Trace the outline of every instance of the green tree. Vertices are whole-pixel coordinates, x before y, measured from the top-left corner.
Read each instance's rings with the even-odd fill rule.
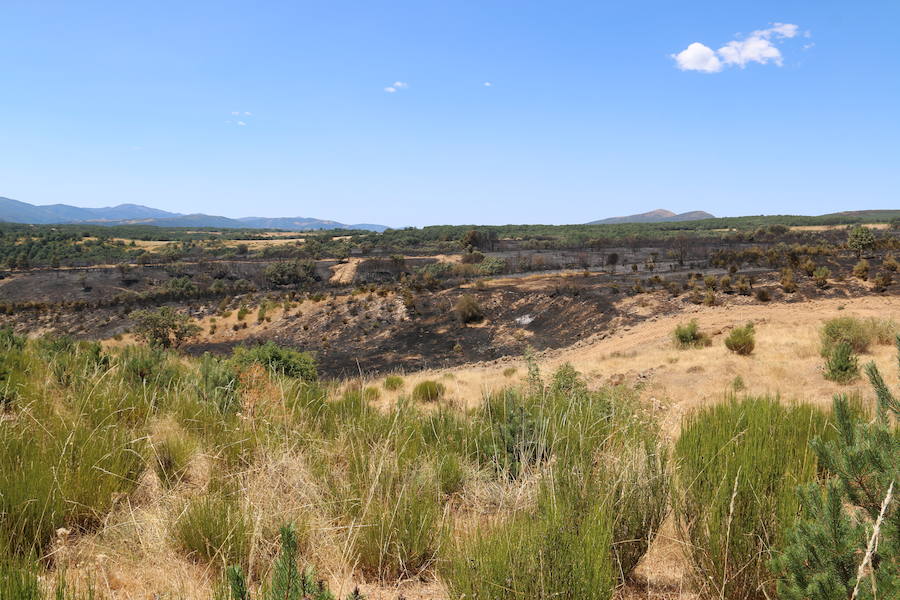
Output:
[[[177,347],[198,333],[201,329],[190,321],[190,316],[176,312],[172,307],[162,307],[156,310],[143,310],[135,311],[131,316],[135,322],[134,329],[136,335],[150,345],[164,348]]]
[[[874,246],[876,241],[874,235],[870,229],[862,226],[856,226],[849,232],[847,246],[855,252],[858,258],[865,252],[871,250]]]
[[[772,562],[782,575],[778,585],[779,598],[786,600],[874,600],[900,597],[900,492],[900,432],[897,425],[900,414],[900,404],[888,388],[874,363],[869,363],[865,370],[877,396],[876,417],[872,423],[857,419],[846,396],[834,396],[834,411],[837,434],[832,442],[816,439],[813,443],[820,465],[829,476],[824,482],[811,484],[800,490],[804,513],[789,534],[785,551]],[[900,335],[896,344],[900,354]]]

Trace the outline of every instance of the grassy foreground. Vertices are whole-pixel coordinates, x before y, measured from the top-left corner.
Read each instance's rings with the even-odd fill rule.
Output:
[[[573,368],[565,366],[544,382],[534,366],[527,381],[491,396],[477,410],[459,410],[443,395],[419,394],[376,409],[378,392],[354,383],[338,385],[317,383],[309,356],[271,346],[240,350],[227,360],[206,356],[197,361],[139,345],[108,352],[96,344],[55,337],[28,341],[5,332],[0,337],[3,411],[0,438],[0,551],[6,598],[70,597],[103,592],[94,584],[99,568],[92,559],[101,550],[109,561],[133,566],[131,586],[173,598],[196,598],[224,594],[228,573],[240,570],[250,591],[270,580],[277,570],[280,533],[288,526],[296,540],[296,562],[344,597],[356,582],[396,582],[410,579],[439,580],[454,597],[506,598],[566,596],[606,598],[642,557],[665,515],[668,504],[668,461],[655,424],[640,408],[632,391],[622,387],[589,391]],[[148,571],[183,569],[195,574],[191,586],[142,581]]]

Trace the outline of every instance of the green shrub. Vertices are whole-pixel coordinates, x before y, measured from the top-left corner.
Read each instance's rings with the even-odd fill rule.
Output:
[[[412,395],[413,400],[424,402],[431,402],[439,400],[444,396],[446,389],[442,383],[431,380],[426,380],[419,383],[413,388]]]
[[[173,534],[176,541],[189,558],[223,568],[230,565],[237,565],[246,568],[249,557],[253,525],[250,517],[246,513],[235,494],[222,490],[215,490],[190,500],[176,519],[173,526]]]
[[[390,375],[385,378],[383,385],[384,388],[389,391],[394,391],[403,387],[404,381],[402,377],[397,375]]]
[[[279,554],[273,565],[269,580],[262,587],[259,597],[266,600],[334,600],[335,596],[330,591],[323,580],[317,580],[315,572],[311,567],[301,572],[298,568],[298,545],[296,533],[292,525],[283,525],[280,529],[280,539],[281,545]],[[238,565],[232,565],[227,569],[217,598],[224,600],[251,600],[248,584],[242,568]],[[365,600],[357,587],[347,596],[347,600]]]
[[[270,341],[263,344],[250,347],[242,346],[235,348],[233,355],[233,359],[236,364],[243,366],[256,363],[275,373],[300,379],[307,382],[317,381],[317,368],[315,358],[310,354],[283,347]]]
[[[179,373],[177,365],[170,361],[168,354],[162,348],[133,345],[122,349],[115,361],[118,368],[124,378],[133,382],[154,386],[158,388],[164,388],[170,385],[177,378]]]
[[[238,391],[238,377],[232,365],[208,353],[204,353],[200,360],[199,366],[200,374],[198,389],[200,395],[205,401],[213,403],[221,413],[228,414],[236,411],[241,406]]]
[[[774,597],[773,577],[767,566],[773,551],[781,545],[799,510],[800,502],[795,492],[797,486],[812,481],[816,473],[816,461],[808,442],[825,429],[825,415],[808,405],[786,406],[771,398],[731,399],[727,402],[697,411],[686,418],[676,448],[677,470],[676,519],[697,582],[704,597],[731,600],[761,600]]]
[[[610,600],[616,585],[616,574],[610,552],[613,541],[613,526],[610,509],[598,495],[590,496],[546,488],[534,513],[516,515],[488,529],[480,529],[472,536],[461,541],[441,566],[440,574],[449,589],[451,598],[478,598],[488,600],[575,598],[590,600]]]
[[[886,385],[874,363],[868,363],[866,371],[877,398],[874,420],[857,416],[846,396],[834,396],[835,434],[832,440],[815,439],[813,446],[828,476],[819,482],[810,484],[800,491],[803,513],[789,534],[783,551],[772,563],[781,576],[778,585],[779,598],[787,600],[825,600],[852,598],[868,599],[900,597],[900,515],[897,486],[900,481],[900,404]]]
[[[830,319],[824,323],[820,333],[821,341],[821,353],[823,357],[830,355],[835,345],[844,342],[848,343],[855,353],[867,353],[871,344],[891,344],[898,328],[896,322],[890,319],[879,319],[875,318],[863,319],[848,316]]]
[[[579,477],[585,494],[596,496],[594,502],[605,502],[607,506],[629,506],[629,511],[612,511],[615,573],[627,576],[643,555],[666,514],[669,485],[666,451],[660,444],[655,424],[639,413],[636,393],[624,388],[611,388],[597,392],[589,390],[576,371],[563,365],[554,375],[548,391],[537,385],[530,385],[527,394],[508,389],[491,395],[474,416],[478,438],[473,441],[480,465],[492,467],[502,476],[513,478],[544,471],[550,464],[556,474],[572,474]]]
[[[676,328],[673,335],[676,346],[681,349],[696,348],[708,346],[712,343],[708,335],[700,331],[697,321],[694,319],[686,324],[679,324]]]
[[[156,440],[151,442],[149,449],[150,453],[150,461],[161,483],[166,487],[171,487],[181,482],[186,474],[189,463],[195,449],[195,444],[184,432],[176,431],[168,431]]]
[[[782,272],[780,282],[785,293],[791,294],[797,292],[797,285],[793,270],[789,268],[785,268]]]
[[[874,277],[872,281],[873,287],[877,292],[883,292],[892,284],[893,276],[890,271],[883,271]]]
[[[454,312],[459,320],[465,324],[479,322],[483,320],[484,316],[482,310],[474,296],[466,294],[459,297],[454,306]]]
[[[419,576],[433,565],[443,538],[441,492],[439,483],[433,474],[424,469],[412,469],[407,473],[400,472],[398,464],[370,484],[369,499],[359,516],[360,527],[354,542],[354,549],[360,569],[365,573],[383,580],[392,580]]]
[[[131,317],[134,321],[134,331],[137,337],[151,345],[163,348],[177,347],[200,332],[200,328],[192,323],[189,316],[176,312],[173,308],[165,306],[154,310],[140,310],[132,313]]]
[[[105,514],[136,487],[138,476],[143,467],[141,444],[129,429],[111,419],[117,408],[93,407],[94,414],[82,412],[74,404],[69,410],[73,413],[65,417],[45,412],[32,413],[33,420],[28,419],[5,423],[0,430],[0,556],[8,553],[20,556],[44,552],[53,538],[57,528],[66,527],[78,531],[88,531],[101,523]]]
[[[740,355],[748,355],[752,353],[755,347],[755,332],[753,323],[748,323],[742,327],[735,327],[725,339],[725,346],[731,351]]]
[[[869,262],[865,259],[860,259],[854,266],[852,270],[853,276],[864,281],[868,279],[870,270]]]
[[[835,382],[845,384],[857,378],[859,373],[858,362],[857,358],[853,353],[852,346],[847,342],[841,342],[832,347],[830,355],[827,358],[825,366],[825,378]]]
[[[820,288],[826,288],[828,284],[828,279],[831,274],[830,270],[826,266],[821,266],[816,268],[813,272],[813,277],[816,285]]]

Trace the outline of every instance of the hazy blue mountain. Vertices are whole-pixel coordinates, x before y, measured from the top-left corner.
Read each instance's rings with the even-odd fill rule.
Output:
[[[664,209],[658,209],[644,213],[627,216],[615,217],[589,222],[588,224],[611,224],[634,223],[654,223],[665,222],[688,221],[715,218],[714,215],[704,211],[693,211],[677,214],[671,211]]]
[[[180,214],[134,204],[122,204],[114,207],[94,208],[83,208],[63,204],[45,205],[34,205],[0,196],[0,221],[35,224],[60,224],[83,223],[115,225],[120,224],[138,224],[173,227],[202,227],[279,229],[297,231],[324,229],[362,229],[374,231],[384,231],[386,226],[374,224],[344,224],[334,221],[300,217],[269,218],[261,217],[249,217],[237,219],[205,214]]]

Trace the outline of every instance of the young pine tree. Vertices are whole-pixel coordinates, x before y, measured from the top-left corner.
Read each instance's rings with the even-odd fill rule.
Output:
[[[866,365],[866,373],[877,395],[877,413],[873,423],[854,418],[847,396],[835,396],[834,413],[837,437],[828,443],[818,439],[812,445],[829,477],[823,484],[812,484],[801,490],[804,513],[790,533],[785,551],[773,562],[782,575],[777,587],[781,600],[868,600],[900,598],[900,460],[899,401],[893,396],[874,363]],[[900,335],[896,341],[900,357]]]

